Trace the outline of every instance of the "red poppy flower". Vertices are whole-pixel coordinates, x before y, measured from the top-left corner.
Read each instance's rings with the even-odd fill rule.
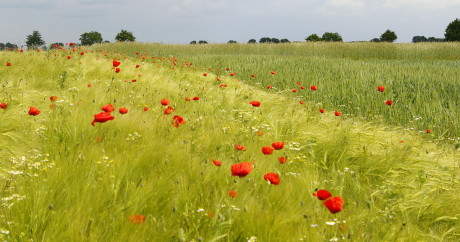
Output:
[[[21,49],[18,51],[22,53],[24,51]]]
[[[69,43],[69,46],[75,46],[75,44],[73,43]]]
[[[225,87],[227,87],[227,85],[225,84],[223,84],[219,86],[220,88]]]
[[[256,76],[253,74],[250,76],[253,78]]]
[[[297,92],[297,89],[292,89],[292,92],[295,92],[293,93]]]
[[[92,86],[92,84],[88,83],[87,86],[88,88]]]
[[[275,173],[266,173],[264,176],[264,180],[268,181],[272,184],[275,185],[279,185],[280,181],[279,175],[278,175]]]
[[[39,114],[40,114],[40,110],[36,108],[31,106],[28,112],[29,115],[35,116]]]
[[[238,73],[230,73],[230,76],[234,76]]]
[[[311,90],[316,91],[317,89],[318,88],[314,85],[313,84],[310,88]]]
[[[431,133],[431,130],[430,129],[426,129],[426,133]],[[1,105],[1,104],[0,103],[0,105]]]
[[[67,59],[71,59],[71,56],[67,56]]]
[[[2,109],[6,109],[7,108],[7,104],[4,102],[2,103],[0,103],[0,108]]]
[[[207,77],[208,74],[207,73],[203,73],[203,76],[206,77]]]
[[[108,105],[104,105],[102,108],[103,111],[107,113],[109,113],[113,111],[114,111],[114,107],[110,104],[106,104]]]
[[[86,53],[82,52],[81,51],[80,55],[84,55]]]
[[[377,89],[378,91],[379,92],[384,92],[385,87],[380,85],[380,87],[379,85]]]
[[[146,112],[150,109],[146,106],[144,106],[143,110]]]
[[[262,153],[266,155],[270,155],[274,153],[273,152],[275,149],[273,147],[269,146],[264,146],[266,147],[262,147]]]
[[[285,164],[287,160],[287,158],[285,157],[279,157],[278,159],[280,164]]]
[[[135,67],[135,68],[139,68],[141,66],[137,64]]]
[[[258,101],[252,101],[248,103],[255,107],[260,107],[260,104],[262,104]]]
[[[246,151],[246,149],[243,145],[238,144],[234,145],[234,146],[237,150]]]
[[[7,61],[6,66],[11,66],[12,65],[9,61],[8,63]]]
[[[297,85],[301,85],[301,82],[296,82]]]
[[[385,102],[387,103],[386,104],[390,106],[394,103],[390,100],[389,100]]]
[[[271,72],[269,73],[273,75],[277,73],[275,71],[271,71]]]
[[[267,89],[272,89],[274,87],[269,85],[268,84]]]
[[[216,166],[221,166],[222,162],[223,161],[219,161],[212,159],[213,164]]]
[[[329,191],[325,190],[318,190],[317,192],[312,194],[314,196],[318,197],[319,200],[325,200],[331,197],[332,195]]]
[[[186,97],[185,99],[186,101],[190,101],[192,100],[188,97]]]
[[[94,119],[92,123],[91,124],[92,126],[96,126],[94,125],[96,122],[103,123],[112,120],[116,117],[112,116],[111,115],[111,114],[107,112],[102,112],[98,114],[96,114],[94,115]]]
[[[272,143],[272,147],[276,150],[279,150],[284,148],[285,143],[281,141],[276,142]]]
[[[226,70],[227,71],[229,71],[231,69],[227,67]]]
[[[300,89],[303,90],[306,88],[303,86],[301,86]]]
[[[117,67],[122,63],[115,60],[113,60],[113,67]]]
[[[50,100],[53,102],[57,101],[58,99],[58,97],[56,96],[50,96]]]
[[[123,107],[119,109],[119,113],[121,114],[125,114],[128,113],[128,109]]]
[[[324,204],[332,214],[343,211],[342,210],[342,209],[344,202],[343,198],[339,197],[341,196],[335,196],[337,197],[333,197],[325,201]]]
[[[336,110],[334,114],[336,115],[334,116],[340,116],[343,114],[341,112],[337,111]]]
[[[118,73],[122,70],[121,69],[117,67],[115,70],[116,73]]]
[[[194,99],[192,100],[195,100],[196,101],[200,99],[200,98],[196,96],[192,98]]]
[[[318,110],[321,112],[319,113],[324,113],[326,111],[323,109]]]
[[[233,164],[231,167],[232,176],[236,176],[243,177],[247,176],[252,170],[253,168],[252,164],[249,162],[240,162],[242,163]]]
[[[173,108],[174,107],[169,106],[164,110],[164,114],[170,114],[175,111]]]
[[[170,100],[168,99],[162,99],[161,102],[162,105],[165,106],[169,105],[170,104]]]
[[[173,118],[173,124],[171,124],[175,127],[179,127],[180,124],[184,124],[186,123],[185,119],[180,116],[176,115]]]
[[[259,130],[255,133],[259,136],[262,136],[263,135],[263,131]]]
[[[300,104],[304,104],[304,101],[299,101]]]
[[[146,218],[144,215],[132,215],[129,217],[129,221],[132,223],[136,224],[140,224],[145,222]]]
[[[222,80],[218,77],[217,76],[216,81],[220,81]]]
[[[229,196],[233,198],[237,196],[238,195],[237,191],[233,190],[230,190],[228,193]]]

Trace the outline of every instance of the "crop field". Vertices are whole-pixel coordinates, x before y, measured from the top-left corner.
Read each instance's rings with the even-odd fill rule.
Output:
[[[41,51],[0,51],[0,240],[7,241],[393,241],[460,241],[460,208],[457,203],[460,191],[460,67],[460,43],[411,44],[353,43],[232,44],[181,45],[115,43]]]

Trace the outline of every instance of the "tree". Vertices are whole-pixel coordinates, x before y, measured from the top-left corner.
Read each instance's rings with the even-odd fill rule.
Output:
[[[369,41],[371,42],[380,42],[380,39],[378,38],[374,38]]]
[[[49,49],[56,49],[60,47],[64,47],[64,44],[60,42],[56,42],[58,43],[53,43],[49,45]]]
[[[322,35],[321,39],[324,41],[329,42],[341,42],[343,41],[341,35],[337,33],[326,32]]]
[[[380,41],[383,42],[394,42],[397,38],[397,36],[394,31],[392,31],[388,29],[388,30],[385,31],[380,37]]]
[[[305,39],[307,41],[315,42],[323,40],[316,34],[312,34]]]
[[[9,42],[8,41],[5,45],[5,48],[10,49],[16,49],[19,47],[15,44],[13,44]]]
[[[208,42],[204,40],[200,40],[199,42],[198,40],[198,44],[208,44]]]
[[[196,42],[198,41],[194,40],[189,43],[189,44],[193,45],[198,43]]]
[[[26,39],[25,43],[29,49],[34,49],[39,47],[45,44],[45,42],[42,38],[40,33],[39,32],[34,30],[32,34],[27,36]]]
[[[271,38],[271,42],[276,44],[280,43],[280,40],[276,38]]]
[[[259,43],[271,43],[272,41],[272,39],[268,37],[262,37],[259,41]]]
[[[444,37],[445,35],[445,41],[460,41],[460,19],[456,18],[458,19],[456,19],[450,23],[449,24],[446,29],[445,32]]]
[[[81,45],[92,45],[96,43],[101,43],[103,40],[102,36],[99,32],[93,31],[89,32],[88,32],[81,34],[81,36],[79,40],[81,41]]]
[[[441,42],[445,41],[445,39],[433,37],[430,37],[426,40],[429,42]]]
[[[290,43],[290,41],[288,39],[284,38],[285,39],[281,39],[280,42],[283,43]]]
[[[132,33],[122,29],[121,32],[116,35],[115,40],[122,42],[134,42],[136,39]]]
[[[234,40],[230,40],[226,43],[231,44],[235,44],[238,42]]]
[[[5,44],[4,43],[0,43],[0,50],[3,50],[5,48]]]
[[[415,43],[422,42],[426,42],[429,40],[424,36],[415,36],[412,38],[412,42]]]
[[[254,44],[258,42],[254,39],[251,39],[247,42],[250,44]]]

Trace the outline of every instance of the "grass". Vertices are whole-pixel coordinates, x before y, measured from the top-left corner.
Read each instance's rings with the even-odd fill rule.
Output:
[[[353,75],[360,62],[375,68],[374,62],[381,63],[384,69],[396,63],[404,63],[415,68],[417,63],[429,63],[429,57],[411,60],[388,60],[365,58],[358,61],[334,56],[338,54],[322,45],[317,51],[324,51],[327,55],[304,58],[296,54],[268,59],[264,48],[279,48],[271,46],[228,45],[199,47],[151,45],[117,45],[98,45],[80,55],[83,50],[66,50],[43,52],[0,52],[0,61],[13,63],[9,68],[2,63],[0,74],[2,93],[0,101],[9,104],[6,110],[0,110],[1,179],[0,234],[7,241],[37,240],[42,241],[199,241],[276,241],[348,239],[360,241],[391,240],[422,241],[459,240],[459,209],[455,202],[459,192],[459,153],[453,146],[437,141],[443,136],[436,131],[429,135],[413,131],[396,122],[396,126],[379,120],[390,114],[394,119],[405,112],[416,112],[413,106],[387,107],[381,102],[399,89],[385,82],[385,93],[375,91],[377,82],[368,81],[368,91],[357,92],[366,82],[343,84],[333,89],[326,76],[316,92],[306,91],[293,94],[290,90],[297,80],[291,76],[319,76],[327,71]],[[379,118],[341,107],[345,115],[337,117],[332,113],[341,103],[331,102],[325,90],[355,93],[355,103],[374,105]],[[316,189],[326,189],[346,200],[342,212],[332,215],[312,193]],[[91,126],[91,122],[102,106],[109,103],[115,105],[114,120]],[[243,161],[253,162],[254,170],[245,178],[231,176],[230,165]],[[440,59],[436,63],[445,63],[446,82],[457,88],[448,65],[459,65],[446,53],[437,54],[438,49],[430,55]],[[221,69],[228,66],[237,72],[237,77],[252,73],[266,77],[255,80],[230,77],[223,71],[210,72],[206,78],[202,73],[217,66]],[[262,155],[261,148],[276,141],[284,141],[287,146],[271,155]],[[262,179],[266,172],[275,172],[281,176],[281,184],[275,187]],[[427,88],[420,98],[436,105],[435,90]],[[175,112],[166,116],[160,101],[168,97]],[[400,73],[418,81],[422,75],[401,69],[392,73]],[[129,222],[130,215],[145,215],[145,222],[138,224]],[[173,115],[183,116],[187,123],[172,127]],[[228,58],[206,52],[206,48],[221,48]],[[122,72],[116,74],[112,66],[113,59],[120,59]],[[30,105],[42,110],[38,116],[26,115]],[[362,80],[370,80],[371,69],[362,66]],[[209,53],[201,56],[185,52],[179,57],[180,48],[190,48],[197,53]],[[236,53],[227,48],[239,48],[262,55]],[[279,45],[294,54],[300,45]],[[307,73],[302,62],[319,68]],[[262,106],[255,108],[248,103],[254,100],[260,101]],[[115,111],[123,106],[130,111],[123,115]],[[247,151],[237,151],[234,144],[243,144]],[[213,166],[212,159],[223,161],[222,167]],[[287,164],[280,164],[277,159],[282,156],[287,157]],[[228,196],[230,190],[238,191],[236,197]],[[58,96],[58,101],[51,103],[49,96]],[[260,88],[272,83],[277,89]],[[324,106],[327,111],[323,115],[317,111]],[[439,129],[459,128],[453,124]],[[201,98],[196,101],[185,101],[195,96]],[[455,112],[454,106],[448,106],[448,112]],[[385,46],[375,45],[376,52]],[[445,45],[426,48],[449,48]],[[277,72],[274,76],[266,73],[273,70]],[[298,63],[296,68],[285,63]],[[263,63],[270,61],[273,69]],[[154,49],[149,55],[141,53]],[[183,61],[195,63],[184,66]],[[210,65],[211,60],[221,61]],[[242,64],[236,60],[244,57]]]

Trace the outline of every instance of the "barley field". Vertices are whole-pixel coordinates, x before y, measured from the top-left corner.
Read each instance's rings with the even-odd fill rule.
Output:
[[[264,45],[235,44],[181,45],[116,43],[96,45],[87,48],[71,47],[45,51],[0,51],[0,131],[0,238],[4,241],[351,241],[454,241],[460,240],[460,209],[456,203],[460,191],[459,126],[458,122],[460,45],[452,43],[417,44],[329,43]]]

